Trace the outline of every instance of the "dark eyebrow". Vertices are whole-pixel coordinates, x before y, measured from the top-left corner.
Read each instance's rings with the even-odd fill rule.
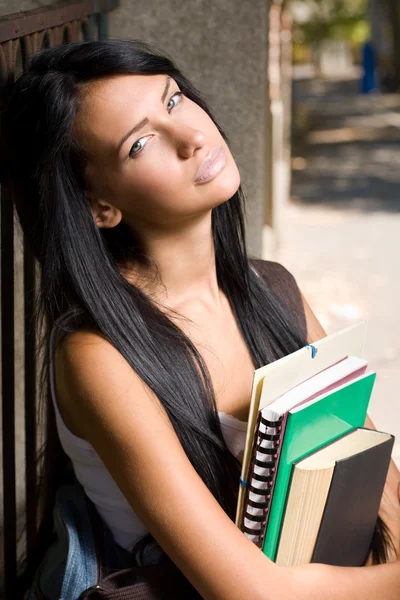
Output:
[[[166,79],[164,91],[161,98],[161,103],[164,103],[165,100],[170,86],[171,78],[170,76],[167,76],[167,79]]]
[[[117,151],[118,153],[125,142],[130,136],[139,130],[143,127],[149,122],[148,118],[145,118],[136,125],[122,137],[117,147]],[[163,93],[161,99],[161,103],[163,104],[166,98],[170,86],[171,78],[170,76],[167,76]]]

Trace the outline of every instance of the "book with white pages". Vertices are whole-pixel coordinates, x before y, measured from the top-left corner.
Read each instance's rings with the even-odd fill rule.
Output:
[[[358,357],[350,356],[327,368],[291,389],[273,402],[259,411],[249,474],[249,484],[246,495],[241,528],[249,539],[261,547],[268,522],[269,510],[272,499],[279,461],[280,449],[285,429],[285,418],[290,410],[324,395],[333,390],[348,383],[364,374],[367,367],[367,360]]]
[[[361,322],[312,343],[312,348],[306,346],[291,354],[256,370],[254,373],[248,420],[244,453],[243,457],[235,524],[240,527],[243,521],[243,511],[246,492],[243,482],[247,482],[259,410],[267,406],[287,392],[315,375],[349,356],[363,357],[366,333],[366,322]]]

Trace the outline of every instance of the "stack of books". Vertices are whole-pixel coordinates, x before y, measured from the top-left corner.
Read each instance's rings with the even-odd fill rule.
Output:
[[[316,562],[340,566],[362,566],[367,559],[393,449],[394,437],[390,434],[364,429],[364,424],[376,374],[367,372],[367,361],[363,358],[366,323],[361,323],[323,339],[273,363],[255,371],[235,524],[272,560],[281,566]]]

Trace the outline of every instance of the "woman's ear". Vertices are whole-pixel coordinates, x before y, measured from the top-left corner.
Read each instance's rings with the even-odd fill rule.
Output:
[[[87,193],[87,198],[90,204],[92,212],[96,225],[100,228],[112,228],[116,226],[121,222],[122,218],[122,214],[120,210],[108,202],[107,202],[100,198],[97,198],[88,194]]]

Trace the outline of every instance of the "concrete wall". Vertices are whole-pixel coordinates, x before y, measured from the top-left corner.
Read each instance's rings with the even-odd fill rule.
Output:
[[[128,0],[120,0],[120,7],[109,14],[109,37],[126,37],[139,39],[152,43],[169,54],[209,101],[214,114],[231,141],[232,150],[240,170],[243,187],[247,198],[248,244],[249,252],[260,257],[263,218],[266,123],[265,107],[267,59],[267,32],[268,0]]]

